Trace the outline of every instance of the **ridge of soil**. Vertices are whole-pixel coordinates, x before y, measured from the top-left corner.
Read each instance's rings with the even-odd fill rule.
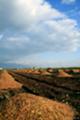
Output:
[[[22,86],[22,84],[16,81],[15,80],[6,70],[4,70],[0,72],[0,89],[4,89],[13,88],[21,88]]]

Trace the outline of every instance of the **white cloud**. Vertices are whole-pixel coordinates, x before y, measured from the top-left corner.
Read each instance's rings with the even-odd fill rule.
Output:
[[[76,2],[76,0],[62,0],[62,3],[67,4],[71,4]]]
[[[2,39],[0,42],[0,49],[4,51],[0,55],[1,58],[2,56],[4,60],[5,59],[6,59],[6,55],[9,59],[13,59],[14,56],[15,60],[17,57],[23,57],[32,54],[34,54],[47,51],[73,51],[77,50],[80,45],[79,38],[80,40],[80,31],[77,24],[76,20],[71,19],[67,16],[56,9],[51,7],[49,3],[48,3],[43,0],[28,0],[30,1],[24,0],[12,0],[14,1],[8,0],[0,0],[0,33],[4,36],[0,38]],[[3,55],[4,53],[5,58],[4,58]]]

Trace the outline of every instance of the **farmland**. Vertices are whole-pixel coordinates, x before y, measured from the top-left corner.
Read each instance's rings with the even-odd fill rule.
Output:
[[[17,95],[21,93],[29,93],[34,95],[41,96],[45,98],[47,98],[54,101],[54,100],[68,105],[72,106],[73,108],[76,112],[76,116],[75,120],[79,120],[80,118],[80,86],[80,69],[52,69],[48,68],[50,69],[43,69],[45,70],[37,69],[26,69],[10,70],[7,71],[8,74],[13,77],[15,81],[21,84],[21,87],[17,88],[8,88],[3,90],[2,88],[0,91],[0,99],[1,101],[6,98],[9,98],[13,96]],[[11,85],[14,86],[14,85],[15,84]],[[2,97],[3,96],[5,97]]]

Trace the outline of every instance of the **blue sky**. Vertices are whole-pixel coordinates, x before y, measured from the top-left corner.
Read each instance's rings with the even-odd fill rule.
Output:
[[[47,0],[52,6],[53,7],[54,7],[60,11],[63,12],[71,18],[76,19],[80,27],[80,22],[79,24],[80,20],[80,0],[64,0],[61,1],[64,1],[66,2],[62,2],[59,0]],[[73,1],[74,2],[69,2],[67,4],[66,1]]]
[[[15,1],[7,0],[0,0],[0,63],[1,67],[6,65],[14,67],[14,65],[19,66],[25,66],[50,67],[56,67],[75,66],[80,66],[80,5],[80,0],[28,0],[30,1],[24,0],[13,0]]]

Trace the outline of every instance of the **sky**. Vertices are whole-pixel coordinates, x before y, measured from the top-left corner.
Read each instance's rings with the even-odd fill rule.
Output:
[[[26,66],[34,67],[32,66],[39,67],[67,67],[80,66],[80,0],[28,0],[30,1],[24,0],[0,0],[0,66],[3,67],[9,66],[14,67],[15,64],[17,68],[19,66],[23,66],[28,67]]]

